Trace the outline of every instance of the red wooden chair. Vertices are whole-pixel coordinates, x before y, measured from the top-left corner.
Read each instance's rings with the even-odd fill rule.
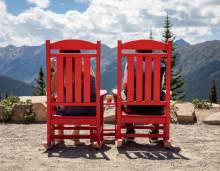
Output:
[[[72,139],[78,138],[81,139],[87,139],[94,140],[94,145],[99,148],[102,144],[103,140],[103,98],[106,93],[105,90],[100,91],[100,41],[97,41],[97,44],[81,40],[64,40],[51,43],[48,39],[46,42],[46,55],[47,77],[47,144],[48,148],[54,147],[55,140]],[[96,106],[96,116],[66,116],[56,115],[55,110],[56,106]],[[95,63],[96,63],[96,70],[95,74],[96,78],[96,102],[91,102],[90,89],[90,71],[92,62]],[[51,59],[55,59],[57,62],[57,86],[56,90],[57,94],[57,97],[53,96],[51,92]],[[80,135],[69,135],[65,134],[65,130],[88,130],[90,134],[86,135],[78,134]],[[62,50],[80,50],[82,53],[62,53],[61,54]],[[81,78],[82,68],[82,63],[84,66],[84,76]],[[58,129],[62,134],[56,134]],[[74,81],[74,87],[72,86]]]
[[[172,46],[172,42],[170,41],[166,44],[158,41],[152,40],[136,40],[132,41],[123,43],[120,41],[118,41],[118,57],[117,86],[117,90],[113,90],[113,94],[115,95],[117,101],[116,104],[116,146],[120,147],[122,144],[122,138],[133,137],[163,138],[164,146],[166,147],[170,146],[169,140],[170,118],[170,90],[171,68]],[[144,115],[140,115],[137,113],[126,114],[122,109],[122,105],[143,105],[164,106],[165,108],[164,112],[159,115],[152,114]],[[122,100],[121,93],[116,92],[121,92],[122,88],[122,60],[123,58],[127,59],[128,72],[127,89],[127,100]],[[160,94],[161,88],[160,73],[160,65],[163,58],[166,66],[165,77],[165,83],[166,81],[165,90],[165,100],[161,102]],[[129,128],[136,129],[141,129],[160,130],[164,133],[154,134],[145,134],[137,133],[131,134],[123,133],[122,129]],[[134,95],[134,70],[135,66],[136,64],[136,91]],[[136,50],[153,50],[152,53],[136,53]],[[145,74],[145,78],[143,78],[143,60],[145,57]],[[158,124],[158,126],[146,126],[149,124]],[[126,126],[130,124],[134,124],[134,126]],[[152,62],[154,63],[152,66]]]

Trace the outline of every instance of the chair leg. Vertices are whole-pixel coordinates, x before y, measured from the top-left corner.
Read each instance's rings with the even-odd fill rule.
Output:
[[[171,143],[169,139],[170,139],[169,134],[169,123],[167,124],[165,124],[164,132],[165,136],[163,143],[164,148],[171,148]]]
[[[43,145],[46,150],[52,149],[54,145],[54,141],[52,140],[52,136],[51,136],[53,131],[52,126],[49,124],[47,124],[47,142],[48,143],[44,144]]]
[[[97,149],[101,149],[103,144],[103,141],[101,139],[101,135],[100,128],[97,128],[96,131],[96,141],[92,142],[92,146]]]

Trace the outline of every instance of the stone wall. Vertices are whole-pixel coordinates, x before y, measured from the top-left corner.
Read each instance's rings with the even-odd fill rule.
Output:
[[[213,104],[212,108],[208,110],[195,110],[193,105],[192,104],[192,103],[187,102],[181,103],[177,103],[173,101],[171,101],[171,105],[176,105],[175,109],[176,109],[175,113],[177,121],[177,123],[188,124],[192,124],[196,122],[198,120],[196,119],[201,120],[199,123],[207,116],[215,112],[219,112],[220,110],[220,105],[218,104]],[[32,108],[36,115],[35,117],[35,121],[38,122],[46,122],[47,118],[47,111],[46,96],[19,96],[20,100],[24,102],[29,99],[31,100],[33,104]],[[23,122],[23,118],[24,112],[30,106],[22,104],[21,105],[16,104],[13,106],[12,115],[12,122]],[[115,108],[113,107],[107,107],[105,110],[104,119],[105,123],[114,124],[115,114]],[[3,111],[3,107],[4,106],[0,105],[0,119],[1,121]],[[202,115],[201,113],[206,113]],[[201,117],[199,116],[204,116],[205,117]],[[172,112],[171,115],[172,117]]]

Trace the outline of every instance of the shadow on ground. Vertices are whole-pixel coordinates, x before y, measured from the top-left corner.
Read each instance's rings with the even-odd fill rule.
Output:
[[[124,143],[122,147],[116,149],[118,149],[119,154],[124,155],[128,158],[131,159],[137,159],[139,158],[151,160],[166,160],[183,159],[188,160],[190,159],[186,157],[181,154],[180,155],[181,148],[177,147],[172,147],[169,149],[165,149],[162,145],[162,143],[154,144],[139,144],[135,142],[129,142],[125,144]]]
[[[103,149],[95,149],[90,145],[72,146],[67,146],[63,144],[62,146],[55,146],[54,148],[47,151],[44,153],[48,153],[48,157],[52,157],[69,158],[77,158],[94,159],[99,159],[110,160],[106,153],[109,149],[110,151],[110,147],[104,145],[102,148]]]
[[[129,143],[124,143],[121,148],[117,148],[116,153],[117,153],[122,156],[120,157],[125,157],[129,159],[137,159],[160,160],[168,160],[183,159],[188,160],[190,159],[184,156],[180,153],[181,149],[178,147],[172,147],[169,149],[165,149],[162,145],[161,143],[155,144],[141,144],[134,142],[127,142]],[[56,146],[52,149],[45,152],[46,153],[48,153],[48,157],[70,158],[77,158],[94,159],[111,160],[111,157],[109,157],[111,152],[107,152],[112,148],[116,148],[115,146],[109,145],[111,146],[104,145],[101,150],[95,149],[89,145],[75,146],[67,146],[63,144],[62,146]],[[110,143],[105,143],[108,144]]]

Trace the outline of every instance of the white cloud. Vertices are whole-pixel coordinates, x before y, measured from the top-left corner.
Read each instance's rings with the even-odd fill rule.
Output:
[[[0,11],[6,11],[7,8],[5,2],[4,1],[0,1]]]
[[[58,14],[54,12],[43,9],[42,5],[23,12],[19,15],[15,16],[7,12],[6,4],[0,0],[0,46],[11,44],[21,45],[25,44],[30,45],[36,45],[41,44],[47,39],[55,40],[72,38],[85,39],[91,41],[101,40],[104,43],[111,46],[116,46],[118,39],[129,40],[143,38],[147,38],[149,33],[149,25],[152,25],[153,35],[155,39],[161,40],[161,36],[164,20],[167,10],[170,15],[173,26],[173,31],[178,38],[184,38],[194,43],[199,42],[209,37],[216,39],[217,35],[213,32],[213,28],[220,28],[220,12],[219,14],[220,5],[219,1],[213,0],[208,3],[208,0],[195,0],[195,4],[188,0],[184,1],[174,0],[119,0],[110,0],[106,1],[100,0],[91,0],[88,8],[85,12],[80,12],[73,10],[67,12],[63,14]]]
[[[35,4],[37,6],[41,8],[45,8],[49,7],[50,1],[48,0],[27,0],[27,2],[31,4]]]

